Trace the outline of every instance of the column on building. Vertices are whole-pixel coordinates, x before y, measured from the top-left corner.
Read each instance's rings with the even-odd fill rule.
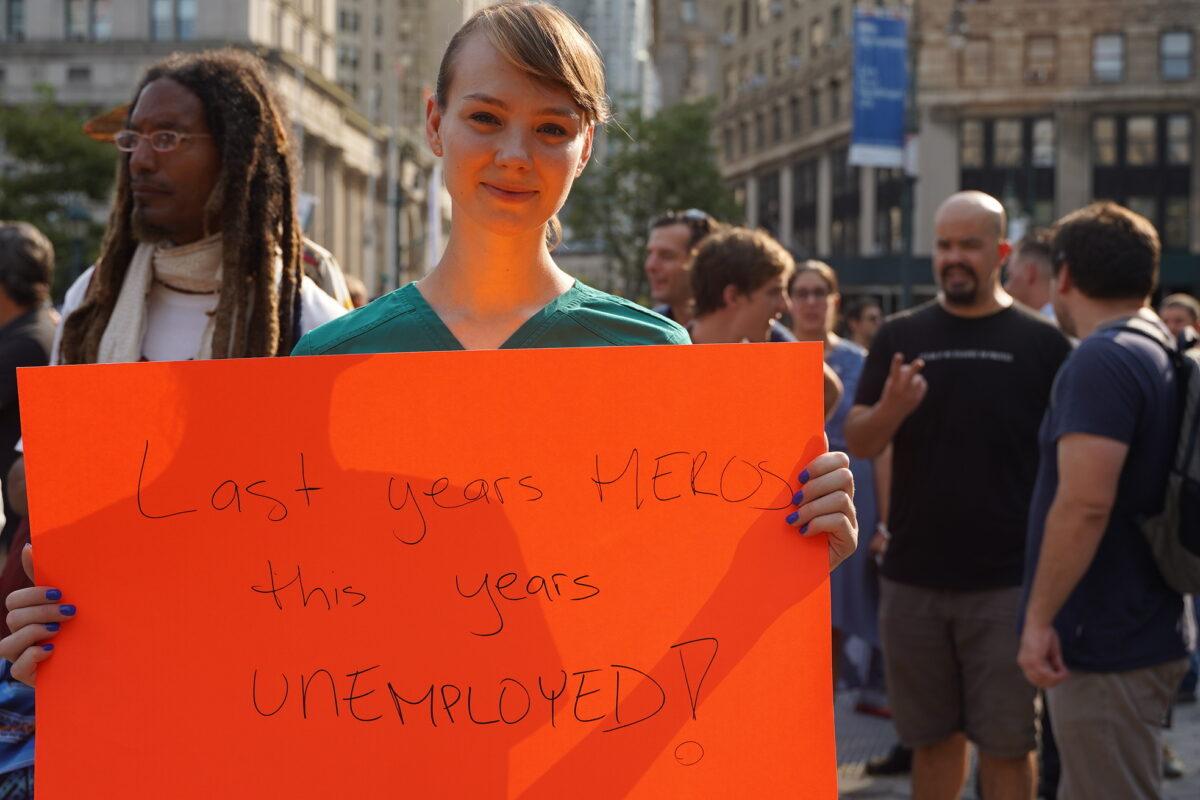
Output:
[[[959,159],[958,120],[953,114],[923,109],[918,146],[918,161],[919,179],[916,184],[913,224],[914,254],[928,254],[932,252],[933,238],[933,218],[936,210],[944,200],[960,189]]]
[[[817,170],[817,215],[816,248],[818,256],[826,259],[832,251],[831,237],[832,217],[832,159],[830,151],[826,150],[819,155]]]
[[[746,178],[745,191],[746,195],[745,208],[745,213],[747,224],[750,228],[757,228],[759,225],[759,211],[758,180],[756,175],[751,175]]]
[[[1056,134],[1055,217],[1058,218],[1089,203],[1092,197],[1092,160],[1091,121],[1090,114],[1086,107],[1063,107],[1057,111],[1055,120]]]
[[[1193,114],[1191,126],[1191,187],[1189,215],[1190,249],[1192,253],[1200,253],[1200,118]]]
[[[326,239],[323,243],[344,266],[347,255],[347,230],[349,222],[345,217],[345,189],[341,149],[329,146],[324,148],[325,193],[322,204],[324,211],[326,227]]]
[[[794,229],[794,183],[793,164],[789,162],[780,168],[780,221],[779,240],[785,247],[794,248],[795,244]]]
[[[859,196],[860,200],[859,223],[859,245],[858,249],[861,256],[873,256],[877,254],[878,250],[876,235],[877,226],[876,221],[877,207],[875,167],[866,166],[859,169]]]
[[[304,177],[303,181],[304,191],[312,196],[316,206],[311,212],[309,225],[306,232],[308,237],[325,247],[329,247],[328,238],[329,232],[326,225],[326,216],[324,210],[325,196],[326,192],[323,147],[322,143],[309,132],[304,139]]]

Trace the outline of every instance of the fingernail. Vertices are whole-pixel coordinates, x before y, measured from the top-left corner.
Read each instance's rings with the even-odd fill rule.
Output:
[[[74,605],[66,604],[60,606],[60,613],[64,616],[71,616],[75,615],[76,611],[76,607]]]
[[[51,651],[54,649],[54,645],[50,643],[47,643],[42,646],[44,651]]]
[[[792,499],[792,505],[799,505],[803,500],[804,495],[802,491],[797,491],[794,495]]]
[[[786,524],[793,524],[797,521],[798,517],[798,512],[792,512],[786,519]]]
[[[58,631],[60,627],[60,624],[55,622],[45,623],[45,628],[49,631],[54,632]]]
[[[799,481],[802,483],[807,483],[810,479],[810,474],[809,470],[805,469],[799,476]]]
[[[61,590],[52,588],[46,591],[46,599],[52,602],[60,600],[62,596]]]
[[[802,534],[807,532],[809,527],[810,526],[806,523],[805,525],[801,526],[799,530]]]

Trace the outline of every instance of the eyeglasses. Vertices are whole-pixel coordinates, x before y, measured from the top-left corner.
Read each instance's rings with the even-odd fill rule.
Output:
[[[211,134],[199,134],[181,133],[170,130],[161,130],[143,134],[136,131],[126,129],[119,132],[115,135],[113,140],[117,148],[124,152],[134,152],[138,147],[142,139],[147,139],[155,152],[164,153],[174,151],[186,140],[196,138],[211,138]]]
[[[792,294],[793,299],[799,302],[806,302],[811,299],[820,302],[827,300],[831,293],[828,289],[822,288],[816,289],[797,289]]]

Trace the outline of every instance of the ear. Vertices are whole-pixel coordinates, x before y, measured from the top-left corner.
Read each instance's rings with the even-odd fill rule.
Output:
[[[595,129],[595,125],[593,124],[588,126],[585,132],[582,153],[575,174],[576,179],[580,176],[589,162],[593,151]]]
[[[1065,294],[1073,289],[1073,282],[1071,277],[1069,263],[1063,262],[1059,267],[1058,273],[1054,276],[1052,281],[1055,292],[1060,296]]]
[[[426,137],[431,150],[436,157],[443,157],[443,150],[440,129],[442,121],[442,112],[435,97],[431,95],[427,100],[426,117]]]
[[[723,302],[725,307],[731,307],[735,305],[738,300],[742,295],[736,286],[732,284],[727,284],[722,293]]]

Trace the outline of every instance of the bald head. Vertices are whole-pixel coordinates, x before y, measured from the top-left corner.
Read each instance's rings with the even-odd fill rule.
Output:
[[[1000,201],[988,194],[978,191],[963,191],[950,196],[938,209],[935,216],[935,228],[945,219],[950,218],[960,221],[968,219],[982,221],[986,220],[998,239],[1005,238],[1007,227],[1006,211]]]

